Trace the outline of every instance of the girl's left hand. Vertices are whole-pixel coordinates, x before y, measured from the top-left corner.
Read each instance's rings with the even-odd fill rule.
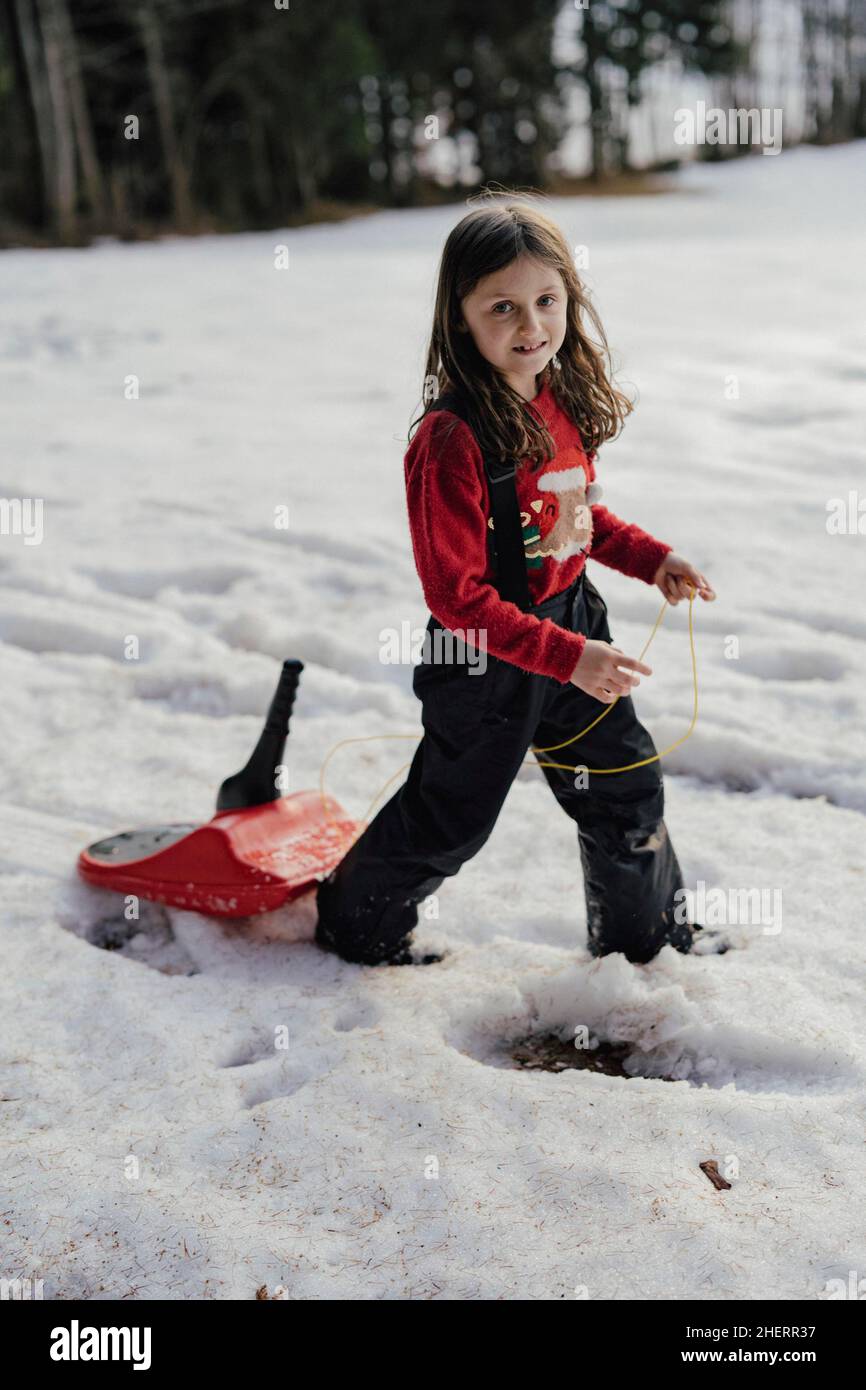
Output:
[[[672,551],[665,556],[654,577],[653,582],[661,591],[670,604],[675,605],[683,598],[689,598],[692,586],[705,601],[713,601],[716,595],[708,580],[687,561]]]

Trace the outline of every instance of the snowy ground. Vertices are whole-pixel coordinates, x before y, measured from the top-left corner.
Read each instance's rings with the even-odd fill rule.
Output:
[[[824,1298],[831,1278],[866,1277],[864,1114],[864,828],[866,824],[866,536],[827,534],[827,501],[863,487],[865,144],[688,171],[677,196],[554,202],[570,241],[590,247],[590,282],[627,388],[639,388],[639,408],[598,461],[607,505],[672,543],[710,577],[720,597],[695,609],[701,700],[697,732],[667,763],[667,822],[689,885],[780,894],[781,930],[734,925],[741,948],[722,957],[683,958],[668,948],[647,966],[588,958],[576,836],[535,769],[522,771],[488,846],[439,893],[439,914],[417,937],[451,953],[433,968],[370,970],[344,964],[311,946],[312,898],[248,927],[155,909],[120,951],[118,899],[77,882],[73,864],[82,844],[132,824],[208,818],[219,781],[246,760],[284,656],[306,662],[290,748],[292,790],[316,785],[321,761],[339,738],[420,730],[409,667],[379,663],[379,630],[427,621],[405,522],[401,454],[419,390],[437,254],[460,208],[405,212],[286,233],[2,255],[3,496],[45,498],[43,544],[0,535],[2,702],[3,1277],[42,1277],[46,1298],[251,1298],[262,1284],[299,1298]],[[692,711],[686,604],[667,612],[635,703],[661,748],[685,731]],[[633,1077],[522,1072],[505,1065],[501,1047],[536,1031],[571,1035],[582,1023],[593,1038],[633,1042]],[[386,740],[339,752],[328,786],[357,817],[414,745]],[[637,656],[662,603],[658,593],[591,562],[618,645]],[[733,1185],[718,1193],[697,1165],[715,1157]],[[274,270],[273,247],[290,245],[290,270]],[[140,377],[141,399],[123,399],[128,375]],[[289,531],[272,526],[278,505],[289,505]],[[129,635],[139,638],[139,660],[123,657]]]

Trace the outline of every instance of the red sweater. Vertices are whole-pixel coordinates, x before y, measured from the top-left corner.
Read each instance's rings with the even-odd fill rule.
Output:
[[[445,409],[424,416],[406,453],[404,463],[409,523],[416,566],[429,610],[448,630],[460,630],[469,644],[527,670],[568,682],[582,653],[587,637],[525,612],[499,596],[487,548],[487,531],[493,524],[487,509],[487,484],[482,456],[470,426]],[[595,464],[586,457],[578,429],[559,407],[548,384],[529,405],[543,416],[556,444],[556,457],[533,472],[524,460],[515,476],[522,522],[530,599],[534,605],[570,586],[583,569],[589,554],[602,564],[650,584],[669,546],[594,503],[602,490],[595,480]],[[471,642],[470,628],[478,632],[478,643]],[[453,426],[454,430],[446,442],[443,435]]]

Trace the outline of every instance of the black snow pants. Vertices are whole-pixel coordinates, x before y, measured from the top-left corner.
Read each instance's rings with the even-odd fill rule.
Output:
[[[431,615],[427,628],[431,641],[413,676],[413,691],[422,702],[423,737],[415,752],[406,782],[380,810],[317,892],[317,943],[349,961],[376,964],[397,955],[418,922],[417,905],[480,850],[492,832],[511,785],[528,752],[558,744],[584,729],[601,711],[610,710],[589,734],[556,752],[535,752],[536,760],[595,768],[621,767],[651,756],[657,751],[650,735],[637,719],[631,696],[621,696],[612,708],[568,684],[527,671],[489,654],[483,675],[464,661],[443,661],[432,636],[441,625]],[[561,808],[576,824],[585,893],[589,951],[595,956],[621,951],[631,962],[648,962],[666,942],[688,951],[691,929],[674,910],[682,883],[680,868],[663,819],[664,795],[660,765],[656,761],[638,769],[609,775],[585,774],[579,787],[573,771],[542,766],[543,774]],[[612,642],[604,600],[584,572],[572,587],[528,610],[590,638]]]

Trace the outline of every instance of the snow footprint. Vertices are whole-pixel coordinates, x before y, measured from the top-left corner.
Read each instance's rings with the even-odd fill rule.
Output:
[[[251,1037],[232,1045],[217,1064],[221,1070],[237,1072],[236,1080],[240,1103],[245,1109],[252,1109],[262,1104],[292,1096],[330,1069],[333,1059],[319,1054],[299,1056],[290,1046],[282,1046],[281,1030],[277,1028],[272,1033],[266,1030],[258,1031]]]
[[[192,976],[199,973],[197,966],[175,937],[169,913],[162,905],[141,898],[138,903],[138,918],[127,918],[124,899],[117,899],[118,907],[90,921],[65,913],[59,917],[60,925],[98,949],[114,952],[125,959],[147,966],[164,974]]]
[[[290,1097],[340,1063],[341,1049],[327,1043],[311,1052],[308,1048],[302,1057],[292,1049],[292,1039],[278,1025],[272,1029],[265,1027],[255,1030],[246,1038],[230,1044],[217,1063],[220,1070],[235,1072],[242,1106],[249,1109],[268,1102]],[[347,1033],[375,1028],[381,1015],[378,1006],[368,999],[360,998],[345,1004],[339,1009],[332,1026],[335,1033]]]
[[[348,1032],[360,1029],[371,1029],[378,1023],[382,1013],[372,1001],[365,999],[360,999],[346,1004],[341,1010],[333,1024],[334,1030],[338,1032]]]
[[[479,1062],[498,1068],[527,1068],[560,1071],[574,1066],[628,1079],[683,1081],[697,1087],[721,1088],[729,1085],[745,1093],[826,1094],[859,1088],[863,1081],[862,1070],[848,1055],[821,1039],[769,1036],[756,1027],[738,1027],[727,1023],[719,996],[694,978],[687,994],[681,980],[643,974],[618,953],[586,965],[575,965],[489,995],[471,1011],[453,1019],[448,1042]],[[571,1061],[569,1049],[588,1054]]]

